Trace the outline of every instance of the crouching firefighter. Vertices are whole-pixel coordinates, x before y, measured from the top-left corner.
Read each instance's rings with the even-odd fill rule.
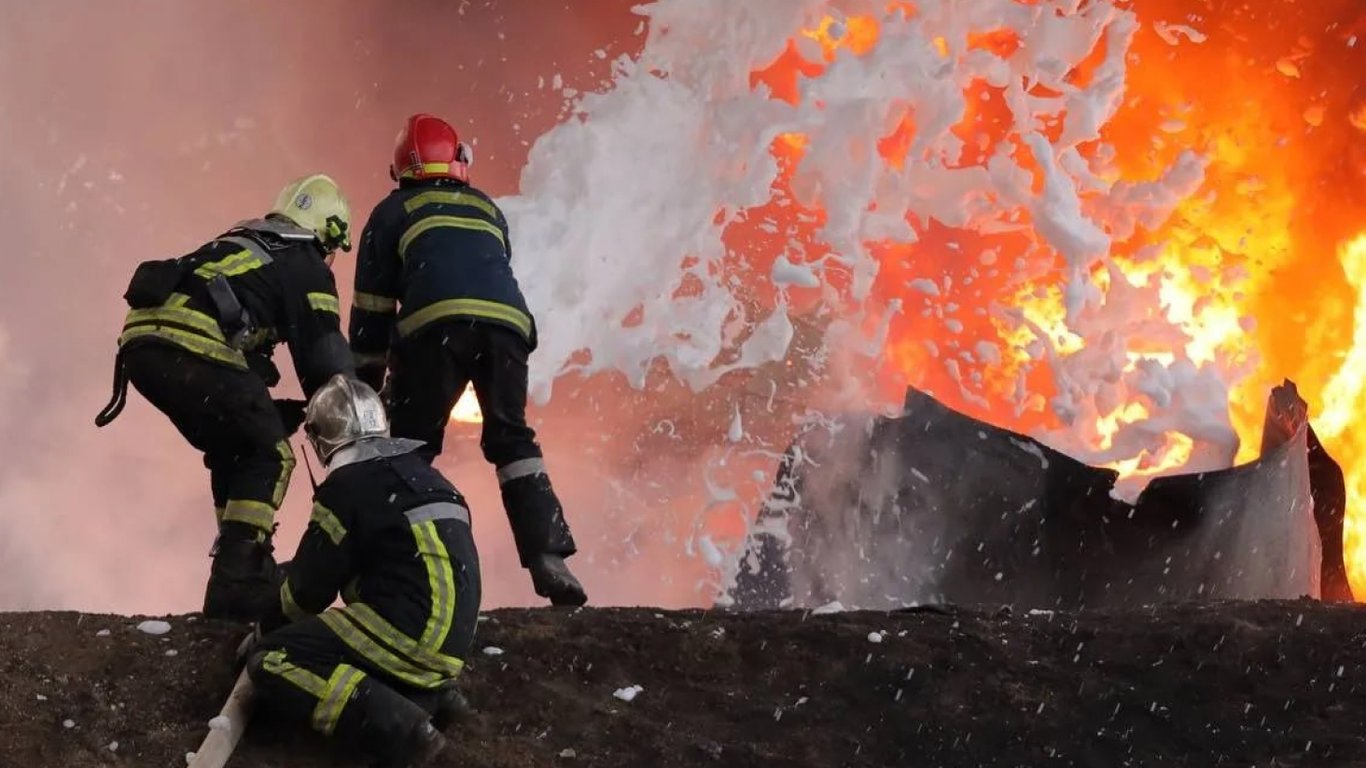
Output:
[[[424,441],[420,452],[430,460],[441,453],[448,414],[471,382],[484,417],[480,445],[486,460],[494,466],[522,566],[529,570],[535,593],[558,605],[581,605],[587,600],[584,590],[565,562],[577,550],[562,508],[553,488],[533,429],[526,422],[529,356],[536,346],[536,327],[512,269],[508,225],[500,208],[483,192],[469,184],[470,151],[450,125],[432,115],[412,115],[396,141],[391,173],[398,186],[372,212],[360,240],[349,335],[360,378],[380,390],[388,370],[387,396],[394,436]]]
[[[308,402],[304,429],[328,474],[315,491],[313,511],[274,608],[259,624],[261,637],[249,651],[248,667],[260,704],[278,721],[292,720],[343,740],[386,767],[425,765],[446,743],[439,731],[463,711],[463,701],[453,684],[473,643],[481,595],[480,571],[468,510],[460,493],[416,451],[419,442],[390,438],[384,405],[373,389],[359,380],[337,375]],[[340,592],[346,607],[329,608]]]
[[[281,378],[271,359],[275,344],[285,342],[305,394],[311,394],[334,375],[355,370],[340,327],[338,297],[330,266],[337,248],[349,250],[350,208],[332,179],[315,174],[295,181],[282,190],[273,209],[263,218],[243,222],[191,253],[179,258],[141,263],[124,296],[130,306],[118,343],[113,398],[96,419],[97,426],[108,425],[123,409],[129,383],[169,418],[186,440],[204,454],[219,526],[202,610],[207,617],[248,622],[256,620],[277,595],[279,582],[271,539],[278,510],[296,460],[287,441],[303,419],[303,401],[273,401],[269,390]]]

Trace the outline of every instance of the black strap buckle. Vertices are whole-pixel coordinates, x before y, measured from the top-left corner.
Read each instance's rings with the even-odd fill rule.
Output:
[[[215,306],[220,326],[230,347],[239,350],[244,349],[248,338],[254,330],[250,316],[238,299],[226,277],[220,274],[207,281],[206,285],[209,296]]]

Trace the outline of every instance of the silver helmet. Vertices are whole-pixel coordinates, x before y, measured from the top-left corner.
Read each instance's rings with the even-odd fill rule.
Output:
[[[322,461],[326,464],[338,450],[367,438],[388,436],[389,426],[382,400],[370,386],[359,380],[338,373],[315,392],[306,406],[304,428],[307,436]]]

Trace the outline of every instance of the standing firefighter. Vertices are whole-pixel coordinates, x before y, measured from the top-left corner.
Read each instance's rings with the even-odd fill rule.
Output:
[[[305,432],[329,473],[316,490],[311,520],[288,571],[276,608],[260,622],[262,637],[249,652],[248,669],[263,705],[280,718],[310,724],[317,731],[342,738],[388,767],[424,765],[441,750],[446,740],[435,729],[460,712],[463,701],[453,685],[473,642],[480,602],[479,565],[467,507],[460,493],[415,450],[419,442],[389,438],[384,406],[374,390],[357,380],[337,375],[315,394],[307,406]],[[346,607],[328,608],[341,592]]]
[[[123,408],[128,382],[168,417],[190,444],[204,453],[219,527],[202,611],[209,617],[251,622],[273,600],[278,586],[272,543],[274,520],[296,461],[286,439],[303,417],[301,401],[273,401],[269,389],[281,378],[271,359],[275,344],[286,342],[304,392],[309,395],[336,373],[354,371],[352,357],[342,335],[335,282],[330,266],[336,249],[350,250],[350,210],[335,182],[322,174],[295,180],[282,190],[273,209],[263,218],[243,222],[197,250],[177,259],[145,262],[138,267],[125,295],[130,307],[119,342],[113,399],[95,421],[101,427],[111,422]]]
[[[502,498],[523,567],[529,569],[536,593],[557,605],[581,605],[587,600],[583,589],[564,561],[576,548],[532,430],[526,423],[528,359],[536,344],[536,327],[512,270],[508,225],[501,211],[486,194],[468,184],[471,152],[449,124],[429,114],[411,116],[397,140],[391,174],[399,186],[372,212],[361,239],[349,336],[360,376],[378,390],[389,367],[387,395],[394,435],[423,441],[420,453],[430,461],[441,452],[445,428],[454,404],[471,381],[483,414],[481,445],[485,458],[496,467]]]

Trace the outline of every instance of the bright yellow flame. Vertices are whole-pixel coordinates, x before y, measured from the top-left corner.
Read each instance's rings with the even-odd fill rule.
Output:
[[[1186,464],[1189,460],[1195,443],[1191,438],[1179,432],[1164,432],[1165,444],[1154,453],[1144,452],[1133,458],[1110,463],[1105,466],[1118,472],[1122,477],[1129,478],[1133,477],[1150,478],[1170,473]]]
[[[484,418],[472,385],[468,385],[451,411],[450,420],[456,422],[474,424],[481,424]]]
[[[1340,368],[1329,380],[1321,396],[1322,412],[1312,420],[1315,430],[1344,471],[1347,494],[1343,549],[1350,585],[1355,595],[1366,595],[1366,465],[1366,436],[1360,418],[1366,414],[1366,232],[1341,248],[1338,255],[1348,282],[1357,294],[1354,314],[1352,344]]]
[[[1131,402],[1118,407],[1109,414],[1098,419],[1095,426],[1100,438],[1100,448],[1108,448],[1112,446],[1114,438],[1122,425],[1130,424],[1148,418],[1150,414],[1149,410],[1140,402]]]

